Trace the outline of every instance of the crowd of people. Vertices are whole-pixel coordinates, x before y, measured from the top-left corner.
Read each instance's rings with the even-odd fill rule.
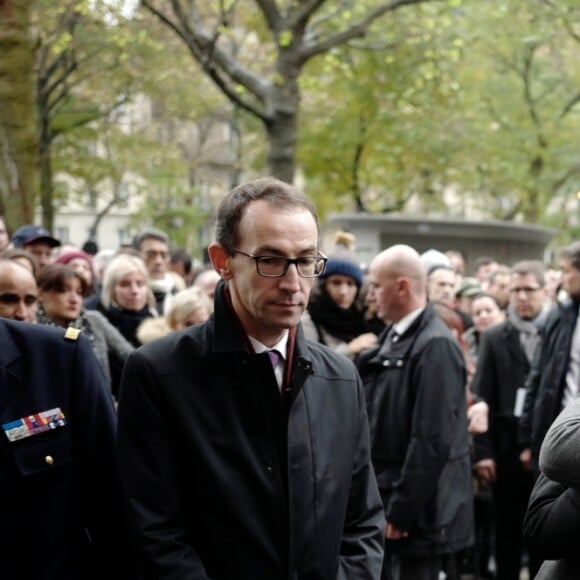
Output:
[[[0,448],[0,479],[5,505],[0,533],[0,569],[11,578],[53,579],[101,578],[112,565],[127,579],[204,578],[216,580],[305,579],[458,580],[462,578],[519,580],[524,569],[530,578],[572,579],[579,571],[574,546],[580,532],[578,449],[580,365],[580,241],[561,249],[557,267],[529,259],[506,265],[484,255],[467,267],[463,253],[398,244],[380,251],[365,268],[357,258],[355,236],[341,230],[327,253],[322,252],[317,212],[312,202],[295,187],[267,177],[237,187],[224,197],[217,214],[216,240],[207,247],[207,264],[197,264],[162,231],[150,228],[138,232],[131,245],[99,251],[93,242],[77,247],[61,242],[42,226],[24,225],[9,235],[0,218],[0,421],[4,434]]]

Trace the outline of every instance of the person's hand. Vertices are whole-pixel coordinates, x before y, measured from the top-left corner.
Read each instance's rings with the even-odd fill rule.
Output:
[[[492,483],[496,481],[497,476],[496,469],[496,462],[492,459],[483,459],[475,464],[474,468],[479,477],[484,481],[488,483]]]
[[[523,468],[528,471],[532,469],[532,455],[530,447],[525,449],[523,449],[520,453],[520,461],[522,465]]]
[[[487,432],[488,428],[488,421],[489,407],[485,401],[481,401],[473,404],[468,408],[467,414],[468,420],[468,430],[470,434],[482,434]]]
[[[354,339],[349,342],[348,345],[351,352],[355,355],[359,354],[363,350],[374,347],[377,342],[377,337],[374,333],[365,333],[358,336]]]
[[[387,522],[385,525],[385,538],[392,540],[399,540],[408,537],[408,533],[400,530],[396,528],[391,524]]]

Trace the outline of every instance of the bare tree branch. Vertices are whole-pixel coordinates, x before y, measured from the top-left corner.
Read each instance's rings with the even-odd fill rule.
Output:
[[[265,122],[268,120],[266,113],[260,108],[243,97],[237,89],[236,84],[245,88],[261,102],[265,100],[268,89],[265,83],[261,79],[245,69],[215,43],[215,37],[191,28],[190,21],[187,17],[179,1],[175,0],[171,2],[177,21],[170,18],[167,13],[157,9],[150,0],[142,0],[142,5],[176,33],[184,42],[194,58],[210,78],[234,105],[239,107]],[[211,52],[211,59],[208,59],[208,52]]]
[[[277,33],[280,31],[280,26],[281,20],[280,13],[276,5],[275,1],[271,0],[255,0],[257,4],[261,10],[267,23],[269,29]]]
[[[579,93],[575,95],[566,103],[560,115],[560,118],[563,118],[572,111],[573,108],[579,103],[580,103],[580,93]]]
[[[326,38],[317,43],[305,47],[301,52],[301,57],[304,62],[319,54],[323,53],[352,39],[365,36],[370,26],[379,18],[385,14],[406,5],[412,5],[435,1],[433,0],[394,0],[383,4],[370,11],[363,19],[355,23],[351,24],[348,28]]]

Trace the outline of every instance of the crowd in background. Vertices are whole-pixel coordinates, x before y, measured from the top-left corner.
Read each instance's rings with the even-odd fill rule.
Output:
[[[438,373],[438,362],[447,359],[445,381],[460,381],[464,399],[464,434],[448,446],[460,458],[454,466],[456,480],[465,477],[463,447],[468,446],[470,488],[461,499],[470,503],[476,518],[472,534],[461,535],[451,551],[446,543],[443,553],[453,552],[456,561],[442,560],[441,573],[451,580],[462,577],[518,580],[524,567],[533,579],[545,558],[531,532],[530,545],[522,533],[527,507],[541,468],[540,449],[547,430],[562,408],[577,397],[580,372],[580,333],[576,328],[580,283],[580,248],[575,243],[565,249],[558,267],[530,259],[506,265],[492,257],[480,256],[469,273],[461,252],[432,249],[420,254],[420,263],[402,249],[382,257],[370,271],[356,259],[356,239],[347,232],[337,232],[335,247],[328,250],[325,271],[316,281],[301,322],[305,336],[356,362],[369,395],[384,404],[384,391],[391,388],[394,374],[385,379],[384,366],[404,366],[416,350],[422,357],[417,336],[406,346],[407,326],[387,317],[377,296],[387,275],[402,276],[397,267],[424,268],[426,295],[435,320],[423,332],[440,333],[440,321],[449,329],[456,345],[437,355],[430,354],[431,373]],[[196,263],[182,248],[174,248],[167,233],[152,228],[138,232],[131,245],[99,250],[92,241],[78,247],[63,243],[41,226],[24,225],[9,236],[0,218],[0,317],[57,327],[78,329],[87,337],[115,400],[119,397],[119,387],[125,360],[137,347],[206,320],[213,314],[215,288],[221,277],[211,264]],[[409,429],[404,413],[415,407],[392,399],[389,405],[398,405],[390,423],[376,429]],[[394,445],[381,453],[397,457],[407,451]],[[442,408],[439,429],[445,430],[446,410]],[[463,493],[451,484],[445,491],[448,495]],[[388,350],[385,346],[395,330],[400,330]],[[379,479],[391,476],[375,466]],[[378,422],[369,402],[369,420]],[[401,369],[398,381],[410,380]],[[438,403],[430,401],[433,414]],[[389,494],[382,501],[394,502]]]

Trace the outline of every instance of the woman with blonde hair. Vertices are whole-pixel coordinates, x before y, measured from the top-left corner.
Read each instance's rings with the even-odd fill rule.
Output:
[[[149,342],[174,331],[180,330],[203,322],[208,319],[213,310],[213,305],[207,295],[199,287],[190,287],[178,292],[174,297],[171,305],[165,316],[161,319],[144,320],[138,329],[137,334],[142,343]]]
[[[142,345],[137,336],[137,329],[143,320],[157,316],[154,306],[155,302],[149,283],[149,275],[144,261],[138,256],[125,253],[121,253],[114,257],[104,270],[101,295],[97,308],[123,335],[134,347]]]

